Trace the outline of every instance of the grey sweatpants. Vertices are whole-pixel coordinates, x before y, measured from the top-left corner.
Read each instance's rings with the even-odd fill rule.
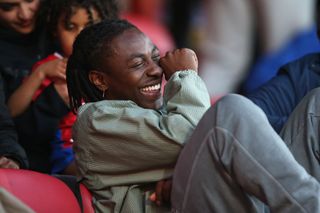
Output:
[[[320,90],[312,92],[302,101],[289,120],[282,133],[291,149],[292,153],[277,133],[272,129],[263,111],[249,100],[239,95],[227,95],[210,108],[201,120],[189,141],[183,149],[179,157],[173,178],[172,201],[173,212],[205,213],[210,212],[228,213],[237,212],[263,212],[264,207],[260,200],[270,207],[271,212],[320,212],[320,185],[317,180],[306,172],[302,165],[314,176],[319,179],[319,163],[314,153],[318,153],[319,141],[319,117],[314,113],[319,111],[319,104]]]

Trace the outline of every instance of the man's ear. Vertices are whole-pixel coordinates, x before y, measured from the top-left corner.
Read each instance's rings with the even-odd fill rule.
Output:
[[[94,70],[91,70],[89,73],[89,78],[90,82],[96,86],[97,88],[103,92],[107,90],[109,87],[108,80],[107,82],[107,77],[105,73]]]

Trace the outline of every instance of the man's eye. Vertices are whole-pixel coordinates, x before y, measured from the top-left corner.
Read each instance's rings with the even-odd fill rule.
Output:
[[[25,2],[30,3],[34,1],[35,0],[25,0]]]
[[[14,5],[9,3],[1,3],[0,5],[0,9],[7,12],[12,11],[14,9]]]
[[[139,68],[143,66],[145,64],[142,62],[140,62],[135,64],[131,67],[134,68]]]

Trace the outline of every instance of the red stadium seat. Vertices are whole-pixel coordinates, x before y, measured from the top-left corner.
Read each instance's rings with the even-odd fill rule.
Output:
[[[0,187],[4,188],[23,202],[37,213],[81,213],[81,208],[74,194],[66,184],[57,178],[49,175],[27,170],[0,169]],[[84,185],[80,184],[80,192],[82,200],[83,212],[86,213],[93,213],[94,211],[92,204],[92,197],[89,191],[85,187]]]

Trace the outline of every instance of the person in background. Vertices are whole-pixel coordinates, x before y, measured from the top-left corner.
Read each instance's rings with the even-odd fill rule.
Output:
[[[320,54],[318,51],[317,53],[307,54],[283,66],[278,70],[277,75],[264,84],[260,87],[250,92],[246,96],[261,108],[266,114],[270,123],[277,132],[280,133],[291,114],[303,98],[312,90],[320,86]],[[317,38],[319,42],[320,34],[320,1],[317,1],[315,6],[316,16]]]
[[[48,10],[48,21],[47,25],[50,26],[50,31],[57,42],[60,48],[46,58],[36,63],[33,68],[33,72],[30,75],[23,83],[11,96],[8,101],[8,107],[13,117],[17,117],[27,109],[33,101],[35,101],[45,88],[52,84],[62,100],[68,105],[69,98],[68,96],[65,75],[66,64],[68,59],[72,52],[72,46],[76,37],[84,28],[107,18],[116,18],[118,13],[117,6],[113,0],[52,0],[47,2]],[[56,133],[55,138],[50,141],[52,149],[50,157],[52,165],[51,173],[55,174],[59,173],[70,174],[75,174],[75,166],[73,161],[72,138],[71,129],[76,117],[71,111],[60,120],[59,129]]]
[[[0,91],[0,95],[3,99],[3,104],[6,104],[8,98],[12,93],[21,83],[23,78],[29,74],[34,63],[52,51],[53,45],[47,37],[46,32],[43,15],[44,11],[44,1],[36,0],[0,0]],[[50,103],[50,108],[42,104],[39,98],[39,102],[30,107],[27,112],[15,119],[13,129],[18,135],[18,141],[25,149],[28,144],[37,144],[33,147],[39,147],[39,150],[34,150],[38,155],[37,159],[31,159],[29,168],[42,171],[46,171],[46,154],[47,146],[43,144],[41,138],[51,137],[54,135],[51,131],[54,126],[56,115],[64,114],[67,110],[62,103]],[[9,123],[13,122],[8,110],[8,108],[1,111],[3,115]],[[51,116],[47,119],[42,116],[42,111],[52,112]],[[53,91],[52,88],[45,92]],[[42,132],[37,135],[36,132]]]
[[[173,33],[178,47],[190,46],[198,50],[200,64],[199,69],[199,73],[206,83],[210,94],[213,97],[224,95],[230,92],[243,93],[257,86],[273,77],[280,66],[305,54],[318,51],[320,47],[314,37],[314,16],[315,12],[314,7],[316,0],[308,0],[304,1],[296,0],[292,1],[288,0],[281,1],[271,0],[267,1],[261,0],[255,0],[251,1],[245,0],[236,1],[232,0],[214,0],[210,1],[178,0],[168,1],[169,11],[170,28]]]
[[[54,46],[52,44],[46,33],[44,20],[45,6],[45,1],[35,0],[0,0],[0,60],[0,67],[1,73],[4,77],[5,82],[3,83],[6,100],[11,94],[21,83],[25,76],[26,76],[30,73],[32,65],[38,60],[42,58],[50,52]]]

